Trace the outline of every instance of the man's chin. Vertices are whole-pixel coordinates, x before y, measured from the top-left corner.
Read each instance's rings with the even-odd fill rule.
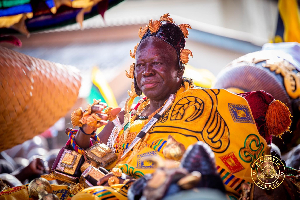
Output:
[[[148,90],[144,90],[142,91],[145,96],[151,99],[152,99],[160,96],[158,92],[156,90],[152,90],[146,89]]]

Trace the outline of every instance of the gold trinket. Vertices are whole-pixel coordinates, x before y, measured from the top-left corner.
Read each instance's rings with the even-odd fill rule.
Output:
[[[74,175],[78,165],[79,165],[80,160],[82,159],[82,155],[78,153],[75,151],[64,149],[64,151],[61,156],[60,160],[56,168],[57,171],[63,172],[70,175]]]
[[[117,177],[121,177],[122,175],[122,170],[119,168],[113,168],[111,171],[112,174]]]
[[[82,126],[82,122],[81,124],[80,120],[83,116],[83,113],[82,108],[78,108],[78,109],[72,112],[71,117],[71,122],[73,126],[73,127],[77,126],[81,127]]]
[[[107,166],[116,160],[117,158],[116,154],[112,152],[110,148],[106,145],[102,143],[100,143],[94,145],[93,146],[86,150],[86,156],[90,159],[96,161],[101,167],[105,167]]]
[[[185,147],[182,143],[178,142],[170,135],[168,137],[167,143],[164,149],[163,150],[163,154],[166,159],[177,160],[175,161],[180,161],[182,157],[185,152]]]
[[[119,179],[115,176],[113,176],[109,178],[108,181],[109,186],[116,185],[114,184],[119,184]]]
[[[98,181],[106,175],[99,170],[92,166],[89,166],[82,174],[81,179],[83,179],[85,183],[89,186],[96,186]]]
[[[45,194],[52,193],[52,188],[50,184],[46,179],[42,178],[36,178],[29,183],[28,188],[28,192],[31,198],[37,199],[42,195],[40,194]]]

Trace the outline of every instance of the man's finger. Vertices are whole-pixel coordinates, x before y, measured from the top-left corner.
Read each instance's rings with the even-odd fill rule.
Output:
[[[103,120],[100,121],[101,126],[107,125],[109,123],[107,121]]]
[[[107,114],[97,113],[97,114],[101,119],[106,120],[108,119],[108,115]]]
[[[108,106],[106,105],[108,104],[101,103],[103,104],[91,106],[93,107],[91,109],[92,113],[99,113]]]
[[[107,175],[100,179],[97,183],[97,185],[100,185],[98,186],[103,185],[105,184],[103,183],[106,183],[111,176],[114,176],[111,174],[107,174]]]

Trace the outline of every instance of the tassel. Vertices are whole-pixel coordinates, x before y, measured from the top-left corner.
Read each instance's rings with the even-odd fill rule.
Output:
[[[269,136],[270,135],[276,136],[280,137],[285,131],[288,131],[291,124],[291,114],[288,108],[285,104],[278,100],[273,100],[269,105],[266,115],[266,124]]]

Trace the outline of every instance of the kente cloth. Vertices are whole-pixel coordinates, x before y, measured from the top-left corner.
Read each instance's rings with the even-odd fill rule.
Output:
[[[203,141],[208,144],[215,154],[217,169],[225,185],[227,191],[236,195],[239,195],[242,183],[253,182],[251,178],[251,164],[258,158],[264,155],[267,146],[266,142],[259,134],[254,120],[248,104],[244,98],[222,89],[191,89],[184,91],[182,87],[177,93],[176,97],[172,105],[149,131],[150,135],[146,146],[141,149],[133,159],[128,162],[128,158],[133,151],[129,152],[125,159],[121,162],[112,164],[110,167],[118,167],[124,173],[137,179],[145,174],[154,172],[154,163],[142,161],[145,156],[158,155],[163,157],[163,150],[166,145],[168,137],[171,134],[175,140],[182,143],[186,148],[198,141]],[[113,195],[116,190],[108,187],[101,186],[95,189],[101,191],[102,196],[96,198],[109,199],[117,198],[122,199],[126,199],[126,195],[121,198]],[[131,125],[129,134],[138,134],[144,125],[143,120],[137,120]],[[131,144],[121,144],[125,150]],[[77,194],[87,193],[87,190]]]
[[[108,200],[126,200],[127,198],[128,186],[123,184],[116,184],[110,187],[102,186],[100,186],[90,187],[83,190],[77,194],[73,197],[72,196],[72,200],[99,200],[103,199]]]
[[[11,188],[9,188],[1,192],[0,193],[0,200],[33,200],[35,199],[31,198],[28,192],[28,185],[22,185],[24,186],[19,186]],[[71,200],[71,195],[69,191],[69,187],[66,185],[55,185],[53,184],[51,185],[52,189],[52,193],[56,195],[60,200]]]

